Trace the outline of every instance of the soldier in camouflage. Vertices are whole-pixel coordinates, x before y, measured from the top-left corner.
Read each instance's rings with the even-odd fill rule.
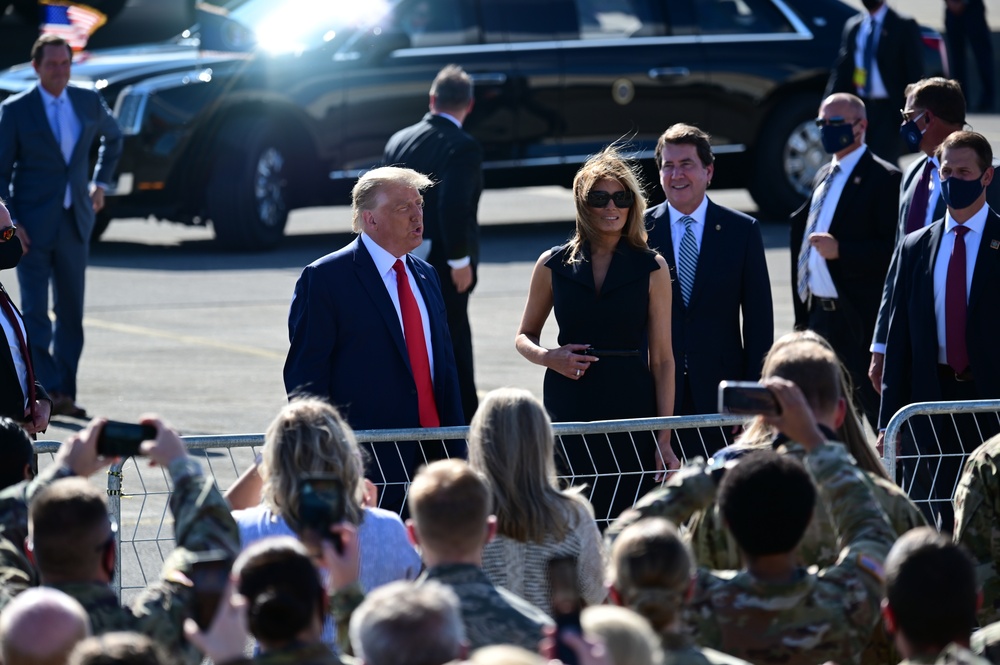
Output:
[[[972,453],[966,462],[954,496],[955,511],[954,540],[967,548],[976,562],[976,577],[983,594],[983,602],[977,616],[980,626],[1000,621],[1000,530],[1000,471],[997,467],[1000,460],[1000,436],[995,436],[984,443]]]
[[[169,503],[173,515],[176,546],[162,566],[162,577],[149,585],[125,608],[109,584],[114,574],[116,556],[115,527],[109,520],[103,493],[88,482],[80,471],[92,472],[108,462],[97,457],[96,442],[105,421],[97,418],[68,442],[68,455],[75,463],[52,465],[61,467],[38,478],[42,483],[28,485],[6,505],[17,507],[4,516],[4,538],[24,527],[10,522],[24,513],[25,502],[29,497],[27,526],[29,555],[37,568],[40,584],[58,589],[77,599],[88,612],[94,635],[115,631],[141,632],[153,638],[174,656],[190,663],[200,662],[200,656],[184,639],[182,628],[184,618],[192,614],[195,598],[189,574],[191,565],[203,552],[220,550],[234,557],[240,549],[238,531],[225,501],[212,482],[205,477],[199,464],[189,457],[177,434],[154,417],[143,421],[157,428],[157,438],[142,443],[142,454],[168,471],[174,489]],[[6,573],[8,563],[17,563],[9,543],[0,552],[10,554],[0,571],[0,578],[15,579],[20,586],[27,582],[23,564]]]
[[[885,600],[882,607],[882,615],[888,632],[894,636],[896,646],[904,657],[903,664],[954,664],[983,665],[988,662],[969,651],[971,628],[974,624],[977,605],[977,588],[973,561],[962,547],[953,543],[948,536],[928,527],[921,527],[902,535],[893,546],[886,560],[885,571]]]

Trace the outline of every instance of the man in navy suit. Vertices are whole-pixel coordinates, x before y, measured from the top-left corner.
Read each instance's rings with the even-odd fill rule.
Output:
[[[69,86],[72,52],[65,40],[48,34],[37,39],[32,50],[32,62],[40,82],[26,92],[11,97],[0,105],[0,196],[9,196],[8,203],[25,254],[17,268],[22,298],[22,305],[36,376],[52,396],[52,414],[85,417],[87,412],[76,404],[76,376],[83,345],[83,315],[85,272],[95,215],[104,205],[104,190],[111,181],[122,149],[122,133],[101,96],[94,91]],[[102,144],[92,180],[88,174],[91,146],[99,136]],[[50,281],[54,295],[55,326],[49,319],[48,297]]]
[[[1000,217],[986,203],[985,189],[993,179],[992,152],[988,139],[974,132],[958,131],[946,138],[936,153],[940,165],[941,193],[947,205],[947,214],[930,225],[907,235],[897,252],[883,375],[879,446],[890,418],[902,407],[915,402],[1000,398],[1000,350],[995,342],[1000,323],[1000,291],[995,287],[1000,279]],[[952,495],[964,457],[998,429],[995,416],[978,419],[966,414],[938,420],[935,433],[917,423],[912,436],[902,440],[903,466],[911,499],[932,499],[932,518],[941,529],[953,529]],[[917,452],[931,457],[914,458]]]
[[[872,153],[865,142],[867,124],[864,104],[855,95],[839,92],[825,99],[820,108],[818,121],[824,147],[834,158],[817,172],[812,197],[791,217],[790,240],[795,328],[813,330],[827,339],[851,375],[855,394],[846,397],[856,403],[873,428],[877,426],[880,398],[868,379],[869,351],[884,283],[894,246],[895,225],[901,174],[897,168]]]
[[[474,103],[472,79],[457,65],[448,65],[437,74],[431,87],[429,104],[430,110],[421,121],[394,134],[386,144],[383,163],[411,168],[430,177],[437,185],[426,192],[424,215],[425,225],[425,242],[418,253],[438,271],[458,368],[460,386],[466,422],[470,422],[478,404],[474,373],[472,334],[468,316],[469,297],[476,283],[479,248],[478,204],[482,189],[482,149],[474,138],[463,130],[462,126]]]
[[[284,381],[288,395],[311,394],[325,399],[340,409],[353,429],[389,429],[464,425],[456,365],[438,275],[431,265],[409,254],[421,244],[423,233],[423,191],[433,183],[427,177],[409,169],[382,166],[360,177],[352,192],[353,228],[360,235],[349,245],[310,264],[303,271],[295,287],[289,315],[290,347],[284,368]],[[416,441],[378,444],[368,462],[367,474],[376,482],[391,485],[382,492],[382,507],[401,508],[405,494],[403,483],[411,478],[416,464],[440,455],[427,449],[418,460]],[[464,445],[448,446],[447,456],[463,456]]]
[[[759,380],[764,357],[773,342],[773,308],[770,284],[760,228],[755,218],[713,203],[705,194],[715,170],[709,135],[692,125],[675,124],[666,130],[657,143],[656,160],[667,201],[646,211],[649,246],[665,257],[673,282],[672,338],[676,367],[675,415],[718,413],[718,383],[723,380]],[[709,430],[702,437],[677,434],[679,444],[686,457],[711,454],[726,442]]]

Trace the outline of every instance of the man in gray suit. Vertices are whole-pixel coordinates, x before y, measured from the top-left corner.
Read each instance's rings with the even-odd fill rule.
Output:
[[[36,377],[50,393],[53,415],[87,416],[85,411],[76,404],[76,373],[83,345],[83,312],[85,271],[95,214],[104,207],[104,188],[110,183],[122,149],[122,133],[102,97],[94,91],[69,86],[72,52],[65,40],[47,34],[36,41],[32,49],[32,64],[40,80],[36,86],[5,101],[0,107],[0,197],[9,197],[7,202],[25,253],[17,268],[23,311]],[[102,142],[92,180],[89,176],[89,155],[94,141],[100,136]],[[56,321],[54,327],[48,316],[48,291],[51,280]]]

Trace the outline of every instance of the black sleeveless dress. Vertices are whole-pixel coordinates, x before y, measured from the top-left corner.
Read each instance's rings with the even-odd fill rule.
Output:
[[[655,384],[648,367],[647,340],[650,272],[659,269],[654,253],[633,248],[623,238],[616,249],[600,292],[596,292],[588,245],[583,247],[582,260],[568,265],[569,245],[557,247],[545,265],[552,270],[553,309],[558,327],[558,344],[582,343],[591,344],[599,358],[578,381],[547,369],[544,379],[544,404],[554,422],[571,422],[650,417],[656,416]],[[586,437],[564,437],[561,446],[557,441],[557,463],[561,476],[569,476],[569,484],[589,484],[596,516],[602,527],[652,487],[655,467],[655,438],[650,432],[634,434],[590,435]]]

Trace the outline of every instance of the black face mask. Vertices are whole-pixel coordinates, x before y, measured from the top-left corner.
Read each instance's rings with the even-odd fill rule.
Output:
[[[11,240],[4,242],[0,242],[0,270],[4,270],[13,268],[17,266],[23,254],[23,249],[19,238],[15,236]]]
[[[863,6],[870,12],[879,8],[883,4],[883,0],[862,0]]]

